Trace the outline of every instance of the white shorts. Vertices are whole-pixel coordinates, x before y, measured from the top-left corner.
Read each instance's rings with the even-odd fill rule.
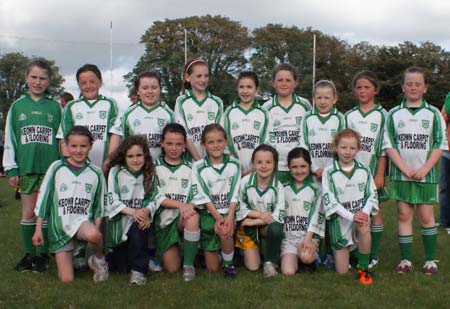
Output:
[[[298,250],[299,244],[303,241],[304,237],[298,237],[294,238],[286,238],[282,240],[281,247],[281,252],[280,256],[282,256],[285,254],[293,254],[298,255]],[[317,239],[312,239],[312,240],[316,245],[318,248],[319,240]]]
[[[69,242],[65,244],[65,245],[54,252],[56,255],[56,253],[67,252],[72,251],[72,252],[74,256],[78,254],[79,250],[83,247],[84,244],[85,243],[73,237]]]

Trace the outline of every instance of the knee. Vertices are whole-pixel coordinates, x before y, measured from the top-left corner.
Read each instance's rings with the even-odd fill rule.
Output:
[[[169,264],[168,265],[164,265],[165,270],[169,273],[174,273],[180,270],[180,266],[179,265]]]
[[[404,223],[402,222],[407,222],[411,221],[412,217],[412,213],[408,212],[400,211],[398,213],[398,221]]]
[[[268,231],[269,235],[271,235],[275,237],[283,237],[283,224],[282,224],[278,222],[272,222],[268,227]]]
[[[73,280],[74,279],[72,274],[59,274],[59,278],[62,283],[71,283]]]
[[[316,259],[316,253],[311,252],[302,250],[300,253],[300,260],[305,264],[309,264],[313,263]]]
[[[190,230],[197,230],[199,227],[199,218],[196,212],[195,214],[190,217],[190,218],[186,220],[185,228],[188,228]]]
[[[289,267],[282,267],[282,269],[281,269],[283,274],[288,276],[292,276],[296,274],[296,272],[297,272],[295,268]]]
[[[94,229],[92,229],[92,230],[88,232],[86,236],[87,240],[89,243],[93,243],[97,244],[102,243],[102,235],[98,230]]]

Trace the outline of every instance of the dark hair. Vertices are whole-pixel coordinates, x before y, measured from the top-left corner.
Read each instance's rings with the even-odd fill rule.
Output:
[[[352,137],[356,139],[358,149],[360,149],[360,134],[357,132],[349,128],[347,128],[336,133],[336,134],[333,139],[332,147],[333,153],[333,157],[335,160],[339,160],[339,158],[337,154],[337,148],[339,143],[342,138],[347,138]]]
[[[304,148],[300,147],[295,147],[297,148],[293,148],[288,154],[287,159],[288,166],[290,167],[291,162],[293,159],[302,158],[309,164],[311,170],[311,168],[312,162],[311,157],[308,151]]]
[[[161,136],[161,142],[164,141],[166,133],[177,133],[183,135],[184,139],[185,142],[187,138],[187,133],[184,127],[181,125],[177,123],[168,123],[163,129]]]
[[[29,74],[33,67],[38,67],[46,72],[48,76],[49,80],[51,80],[53,73],[51,64],[45,59],[43,58],[33,58],[35,59],[31,59],[27,66],[26,71],[26,76]]]
[[[369,81],[375,88],[377,90],[381,89],[380,88],[380,82],[375,72],[367,70],[366,71],[362,71],[356,74],[353,79],[352,82],[352,87],[355,88],[357,81],[361,79],[365,79]]]
[[[160,89],[161,87],[161,79],[158,73],[154,71],[151,71],[147,70],[138,74],[135,79],[134,84],[133,93],[137,95],[137,92],[140,84],[140,80],[143,78],[155,78],[158,82]]]
[[[74,98],[72,94],[68,92],[65,92],[60,95],[60,99],[65,100],[63,101],[67,103],[69,102],[73,100],[74,100]]]
[[[99,80],[102,81],[102,76],[101,72],[97,66],[93,64],[85,64],[77,70],[76,75],[77,82],[79,82],[79,77],[82,73],[90,71],[90,72],[94,73]]]
[[[279,155],[276,149],[273,147],[269,145],[265,144],[260,144],[259,146],[255,148],[252,154],[251,161],[253,164],[255,157],[256,153],[262,151],[266,151],[271,153],[273,157],[274,161],[274,175],[278,170],[278,163]]]
[[[201,138],[201,143],[203,144],[205,143],[206,135],[211,132],[214,131],[218,131],[224,134],[225,139],[227,139],[227,135],[225,130],[224,129],[220,124],[213,123],[211,124],[206,125],[202,133]]]
[[[193,70],[194,67],[200,65],[208,67],[208,63],[205,61],[201,59],[191,59],[185,64],[183,72],[184,72],[183,77],[182,89],[183,93],[184,93],[186,89],[191,89],[190,81],[189,83],[186,79],[186,75],[188,75],[192,74]]]
[[[156,178],[155,167],[152,159],[150,154],[148,142],[145,136],[141,135],[128,136],[128,137],[124,139],[115,152],[111,155],[109,164],[108,165],[107,172],[109,175],[109,170],[113,167],[117,165],[126,166],[126,155],[128,150],[132,147],[136,145],[141,147],[144,153],[144,158],[145,162],[143,168],[144,181],[144,186],[145,194],[148,195],[151,191],[153,182]]]
[[[298,78],[297,73],[295,67],[290,64],[286,63],[282,63],[276,65],[273,70],[272,80],[275,80],[276,74],[281,71],[288,71],[292,74],[295,81],[298,81]]]
[[[406,78],[406,74],[411,73],[418,73],[423,75],[425,85],[429,84],[428,83],[428,77],[426,72],[422,67],[416,66],[410,66],[412,67],[408,67],[403,73],[402,80],[402,84],[404,84]]]
[[[73,135],[85,136],[86,137],[89,139],[89,143],[92,145],[94,141],[94,139],[91,133],[87,127],[78,125],[76,125],[72,127],[65,136],[65,138],[64,139],[67,144],[69,141],[69,137]]]
[[[244,78],[248,78],[253,80],[257,89],[259,86],[259,81],[258,77],[256,73],[252,71],[244,71],[240,73],[237,79],[237,85],[239,85],[240,80]]]
[[[314,91],[313,92],[315,96],[316,90],[318,88],[331,88],[335,97],[337,96],[337,92],[335,84],[332,81],[328,80],[320,80],[315,84],[314,89]]]

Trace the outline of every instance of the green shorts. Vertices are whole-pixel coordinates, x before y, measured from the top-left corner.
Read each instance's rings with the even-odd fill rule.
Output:
[[[389,200],[389,194],[385,186],[383,186],[383,188],[377,191],[378,195],[378,199],[380,203],[383,202],[385,202]]]
[[[431,183],[425,183],[409,181],[399,182],[401,181],[393,181],[390,185],[390,198],[397,201],[403,201],[414,205],[417,204],[438,204],[438,185]]]
[[[212,251],[216,251],[221,248],[221,244],[219,236],[215,233],[214,229],[215,221],[214,217],[205,209],[199,210],[200,228],[201,232],[199,245],[201,250]]]
[[[158,227],[160,226],[155,225],[155,229],[156,247],[159,254],[163,255],[168,249],[174,245],[181,243],[182,238],[178,229],[178,224],[181,216],[176,217],[169,225],[164,228]]]
[[[30,175],[25,175],[20,177],[19,186],[19,192],[23,194],[30,194],[36,192],[38,192],[43,181],[45,174],[28,174]]]

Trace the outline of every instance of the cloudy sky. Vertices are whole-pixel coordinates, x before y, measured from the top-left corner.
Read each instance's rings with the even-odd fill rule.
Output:
[[[123,105],[127,103],[126,92],[122,76],[130,71],[145,50],[139,43],[140,38],[154,21],[209,14],[226,16],[251,29],[271,23],[279,23],[289,26],[294,25],[300,28],[311,27],[327,34],[334,35],[351,43],[362,41],[368,41],[373,44],[391,45],[408,40],[414,42],[431,41],[450,51],[450,34],[448,25],[450,21],[450,1],[442,0],[388,0],[366,1],[349,0],[345,1],[327,0],[284,0],[280,2],[271,0],[231,0],[223,1],[199,0],[78,0],[74,1],[58,0],[1,0],[0,5],[0,54],[19,51],[29,56],[36,55],[55,60],[66,80],[64,85],[67,90],[78,95],[74,74],[78,67],[86,63],[98,64],[104,75],[104,87],[102,91],[105,95],[112,96]],[[113,22],[113,71],[110,75],[110,21]]]

